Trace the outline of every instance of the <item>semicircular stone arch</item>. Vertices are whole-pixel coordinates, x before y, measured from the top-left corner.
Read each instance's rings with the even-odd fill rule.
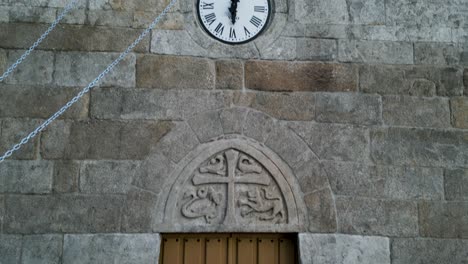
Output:
[[[164,155],[173,166],[170,172],[166,171],[153,218],[152,231],[157,232],[302,232],[307,231],[336,232],[336,226],[327,224],[335,221],[334,201],[326,177],[322,172],[317,158],[304,141],[283,123],[261,112],[246,108],[229,108],[199,114],[184,122],[178,123],[174,129],[164,137],[155,149],[158,154],[151,156],[156,157]],[[144,163],[151,164],[152,157]],[[148,171],[147,178],[154,172]]]

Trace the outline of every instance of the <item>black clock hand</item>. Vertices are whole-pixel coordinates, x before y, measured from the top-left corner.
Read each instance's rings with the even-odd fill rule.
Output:
[[[236,21],[237,11],[237,3],[241,0],[231,0],[231,7],[229,9],[231,16],[231,20],[234,25]]]

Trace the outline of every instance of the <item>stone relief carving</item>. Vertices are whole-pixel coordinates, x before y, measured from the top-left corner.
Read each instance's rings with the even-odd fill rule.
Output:
[[[206,224],[218,223],[222,224],[275,223],[286,223],[286,211],[282,195],[276,183],[269,172],[255,159],[242,151],[234,149],[228,149],[214,155],[197,167],[188,183],[184,187],[179,210],[186,221],[198,220],[201,224],[200,218],[204,219]]]

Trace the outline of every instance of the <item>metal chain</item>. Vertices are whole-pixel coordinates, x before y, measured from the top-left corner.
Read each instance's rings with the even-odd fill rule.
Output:
[[[64,9],[56,19],[49,27],[40,37],[40,38],[36,40],[30,48],[14,63],[0,76],[0,82],[1,82],[5,79],[24,61],[42,42],[55,28],[59,23],[65,16],[68,13],[74,8],[78,0],[72,0]]]
[[[93,87],[97,86],[101,79],[103,79],[107,74],[111,72],[113,68],[121,62],[150,32],[153,29],[163,16],[165,16],[172,7],[178,0],[172,0],[162,12],[159,16],[156,17],[153,21],[127,49],[119,55],[119,57],[109,64],[106,69],[102,72],[90,83],[84,88],[73,98],[68,102],[59,110],[49,118],[40,125],[33,131],[27,136],[22,139],[19,143],[15,145],[2,156],[0,158],[0,164],[7,158],[11,156],[14,152],[18,150],[36,136],[47,127],[55,120],[59,117],[69,108],[74,104],[83,96],[90,91]]]

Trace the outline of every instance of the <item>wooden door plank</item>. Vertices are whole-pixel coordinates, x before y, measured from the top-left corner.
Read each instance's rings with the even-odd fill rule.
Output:
[[[218,238],[214,237],[212,238],[206,238],[206,264],[228,264],[228,239],[226,238]]]
[[[163,250],[162,263],[181,264],[183,264],[183,250],[182,243],[181,239],[177,238],[173,237],[175,238],[165,238],[163,241]]]
[[[238,237],[237,240],[237,264],[257,264],[257,242],[255,237]]]
[[[278,264],[278,260],[279,256],[278,251],[278,239],[276,238],[272,238],[260,237],[258,240],[258,264]]]
[[[297,263],[296,257],[297,255],[295,251],[296,251],[295,244],[293,240],[289,238],[280,238],[279,241],[279,264],[293,264]]]

